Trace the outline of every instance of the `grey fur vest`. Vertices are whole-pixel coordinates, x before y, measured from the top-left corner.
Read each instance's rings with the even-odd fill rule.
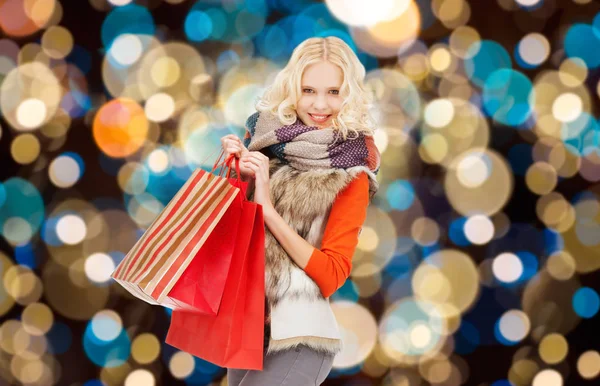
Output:
[[[271,335],[268,348],[268,353],[286,350],[302,344],[322,352],[337,354],[342,348],[341,334],[328,300],[324,298],[315,282],[292,260],[266,226],[265,229],[265,288],[271,324]],[[319,249],[332,205],[338,194],[363,170],[373,177],[372,173],[366,166],[358,166],[346,169],[317,169],[301,171],[284,164],[278,158],[270,159],[270,190],[271,200],[277,213],[303,238],[310,244]],[[249,190],[248,197],[252,201],[254,192]]]

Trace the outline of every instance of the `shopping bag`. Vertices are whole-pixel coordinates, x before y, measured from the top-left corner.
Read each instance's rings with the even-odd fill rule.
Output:
[[[180,305],[179,309],[184,309],[216,315],[220,305],[235,245],[238,241],[237,235],[240,223],[243,199],[246,195],[248,183],[234,178],[228,178],[229,182],[233,185],[239,187],[241,192],[221,219],[203,246],[193,259],[190,264],[168,294],[168,298]],[[191,309],[185,305],[192,305]]]
[[[246,194],[240,192],[241,180],[236,184],[230,183],[231,179],[213,174],[223,153],[222,152],[210,173],[201,169],[197,169],[136,243],[112,274],[112,278],[135,296],[151,304],[157,304],[174,309],[185,309],[197,312],[217,313],[225,283],[224,279],[229,269],[239,217],[242,208],[240,199]],[[182,299],[173,298],[168,295],[194,259],[210,262],[204,271],[204,277],[216,277],[208,286],[204,281],[203,286],[206,293],[197,292],[193,300],[181,295]],[[229,166],[233,158],[232,154],[224,163]],[[219,237],[224,237],[230,241],[218,243]],[[207,254],[202,248],[207,245]],[[214,238],[209,237],[217,230]],[[236,159],[236,169],[240,161]]]
[[[221,367],[255,370],[263,370],[265,273],[264,269],[265,259],[264,241],[265,233],[262,206],[245,200],[241,223],[249,226],[240,228],[238,235],[240,241],[236,245],[220,308],[217,315],[202,315],[180,310],[173,311],[170,325],[165,342],[170,345]]]

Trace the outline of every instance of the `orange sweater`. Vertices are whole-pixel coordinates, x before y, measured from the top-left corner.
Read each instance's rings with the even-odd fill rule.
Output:
[[[366,218],[369,201],[369,183],[367,174],[363,171],[340,193],[333,204],[323,237],[320,250],[315,248],[305,269],[306,274],[318,285],[324,297],[328,298],[343,285],[350,274],[352,266],[352,258],[357,245],[360,232]]]

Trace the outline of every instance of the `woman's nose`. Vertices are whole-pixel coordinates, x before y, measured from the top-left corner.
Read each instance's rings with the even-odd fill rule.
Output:
[[[315,108],[318,109],[323,109],[327,108],[328,105],[326,97],[322,95],[317,95],[315,98],[314,103],[313,103]]]

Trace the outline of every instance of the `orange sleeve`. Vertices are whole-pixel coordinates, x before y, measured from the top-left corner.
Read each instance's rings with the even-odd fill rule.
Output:
[[[350,274],[352,266],[352,259],[357,245],[360,232],[366,218],[369,201],[369,183],[367,174],[362,172],[338,195],[331,209],[330,214],[324,233],[320,250],[315,248],[305,269],[306,274],[318,285],[324,297],[328,298],[343,285]]]

